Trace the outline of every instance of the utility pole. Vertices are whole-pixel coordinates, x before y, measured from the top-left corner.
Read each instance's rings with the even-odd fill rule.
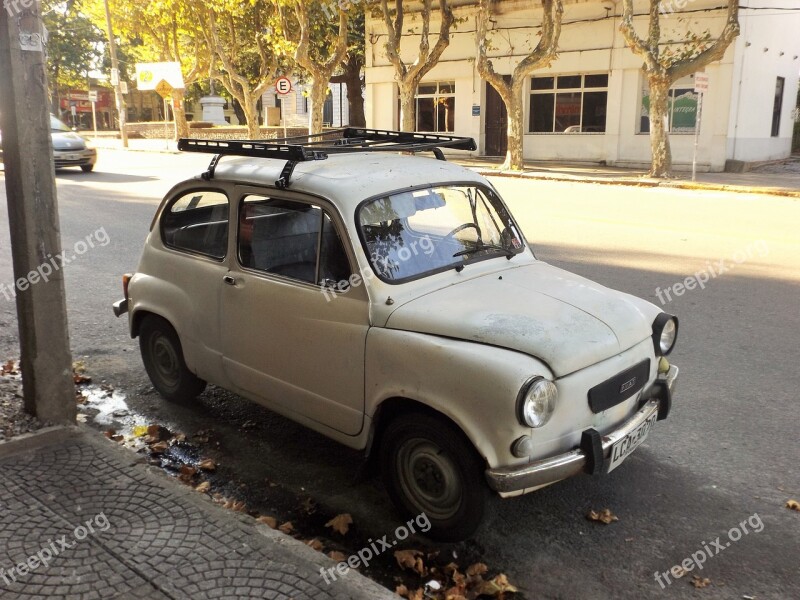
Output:
[[[116,46],[108,0],[104,0],[107,28],[107,32],[112,65],[112,82],[115,92],[116,106],[119,117],[119,124],[123,147],[128,148],[128,140],[126,128],[126,107],[120,84],[120,74]]]
[[[61,249],[45,63],[43,31],[39,2],[19,4],[21,10],[0,12],[0,118],[13,266],[15,281],[11,287],[5,284],[0,287],[0,303],[16,298],[25,410],[42,420],[56,423],[75,422],[77,412],[67,322],[63,274],[58,259]]]

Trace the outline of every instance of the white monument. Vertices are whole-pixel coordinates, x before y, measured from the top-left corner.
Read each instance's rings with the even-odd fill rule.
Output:
[[[210,83],[210,95],[200,99],[200,103],[202,107],[202,121],[212,123],[215,125],[227,125],[224,114],[224,107],[226,103],[225,98],[215,95],[215,88],[213,78]]]

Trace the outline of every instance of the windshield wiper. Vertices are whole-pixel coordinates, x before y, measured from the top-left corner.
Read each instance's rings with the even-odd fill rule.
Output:
[[[502,253],[510,260],[515,254],[514,252],[500,245],[479,241],[475,247],[462,250],[453,254],[453,258],[471,254],[485,250],[496,250]]]

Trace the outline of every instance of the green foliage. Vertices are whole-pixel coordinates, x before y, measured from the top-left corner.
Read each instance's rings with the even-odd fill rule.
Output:
[[[80,12],[78,7],[72,2],[56,2],[52,0],[43,3],[43,20],[48,32],[47,51],[47,62],[48,74],[51,87],[64,89],[78,87],[86,87],[87,73],[94,69],[101,58],[104,38],[103,32],[96,27],[89,18]]]

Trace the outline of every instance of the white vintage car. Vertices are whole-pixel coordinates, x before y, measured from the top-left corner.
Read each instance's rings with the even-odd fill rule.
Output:
[[[491,490],[505,497],[527,493],[580,473],[605,474],[618,466],[645,438],[655,422],[667,417],[678,369],[666,360],[677,338],[678,321],[649,302],[607,288],[536,259],[515,220],[490,182],[472,171],[442,160],[440,148],[475,149],[472,139],[347,128],[335,141],[320,139],[313,143],[180,141],[183,150],[217,153],[207,173],[173,187],[158,208],[136,274],[124,276],[125,298],[113,306],[117,316],[127,312],[131,335],[139,338],[144,365],[155,388],[166,399],[190,399],[203,391],[207,381],[241,395],[376,459],[393,502],[407,518],[425,512],[433,525],[430,535],[443,540],[466,539],[478,528]],[[431,149],[440,160],[407,154]]]

